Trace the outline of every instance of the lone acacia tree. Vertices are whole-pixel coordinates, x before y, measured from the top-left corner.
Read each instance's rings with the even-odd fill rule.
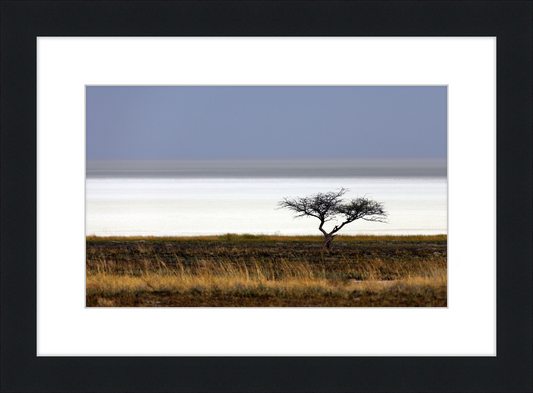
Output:
[[[325,247],[329,249],[336,234],[341,229],[347,224],[359,219],[376,222],[386,222],[387,214],[384,209],[382,204],[366,198],[359,198],[345,201],[340,198],[349,190],[342,188],[337,192],[319,193],[301,198],[285,198],[277,204],[282,208],[288,208],[296,213],[295,218],[307,216],[315,217],[320,220],[319,230],[323,233],[325,240]],[[326,222],[342,219],[342,223],[335,225],[333,229],[328,233],[323,227]]]

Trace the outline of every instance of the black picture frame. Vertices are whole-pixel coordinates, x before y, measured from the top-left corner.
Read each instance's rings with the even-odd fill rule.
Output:
[[[532,298],[532,162],[532,1],[145,1],[1,1],[1,156],[1,391],[71,392],[272,391],[532,391]],[[36,357],[36,347],[37,163],[36,110],[36,38],[46,36],[456,36],[497,36],[497,357],[87,357]]]

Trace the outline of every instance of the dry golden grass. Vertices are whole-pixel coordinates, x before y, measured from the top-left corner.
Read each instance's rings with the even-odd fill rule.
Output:
[[[108,293],[128,291],[143,291],[154,292],[163,291],[184,292],[195,290],[211,291],[215,290],[226,291],[249,291],[260,287],[273,290],[284,291],[288,293],[311,289],[323,291],[351,291],[355,290],[374,291],[380,291],[400,288],[404,290],[425,287],[433,289],[445,289],[447,285],[446,270],[436,270],[431,274],[423,276],[416,276],[398,280],[367,280],[363,281],[355,280],[339,281],[316,276],[310,271],[306,272],[303,269],[299,272],[295,271],[281,279],[268,279],[267,274],[257,271],[251,275],[245,272],[231,273],[231,269],[224,269],[224,271],[207,271],[203,273],[194,275],[184,274],[180,272],[150,273],[144,273],[140,275],[124,275],[108,274],[104,272],[88,275],[86,281],[87,291],[99,291]]]
[[[446,266],[446,242],[385,240],[338,242],[332,251],[327,252],[316,242],[290,240],[285,242],[277,236],[277,241],[213,241],[185,241],[181,239],[172,241],[87,241],[87,305],[105,307],[128,306],[379,306],[446,306],[447,271]]]

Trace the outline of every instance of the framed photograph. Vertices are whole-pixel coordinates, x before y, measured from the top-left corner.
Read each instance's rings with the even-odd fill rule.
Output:
[[[389,391],[516,390],[531,390],[531,88],[531,4],[519,2],[436,3],[382,2],[256,2],[14,3],[2,3],[2,269],[2,389],[6,391],[213,391],[218,390]],[[253,293],[252,281],[280,269],[266,255],[286,248],[284,237],[318,235],[313,243],[326,258],[343,257],[349,270],[323,270],[323,286],[367,285],[368,278],[350,264],[351,258],[338,252],[361,233],[398,236],[409,225],[428,236],[447,235],[445,241],[432,239],[420,261],[433,272],[444,271],[444,302],[439,302],[439,289],[426,284],[402,308],[380,303],[323,308],[334,289],[328,287],[320,303],[311,296],[297,304],[235,304],[234,298]],[[215,288],[220,300],[227,289],[234,297],[224,304],[212,303],[210,284],[222,276],[213,266],[215,248],[180,243],[179,236],[196,236],[196,242],[214,241],[228,258],[252,251],[250,244],[263,244],[254,274]],[[204,281],[173,297],[159,297],[169,272],[179,280],[179,268]],[[370,274],[382,288],[399,279],[384,271],[392,260],[402,260],[400,244],[390,239],[395,252]],[[108,283],[127,286],[140,276],[144,281],[142,293],[124,301]],[[331,197],[335,205],[325,216],[308,214],[308,201]],[[357,290],[350,287],[348,295],[337,296],[355,302]],[[467,368],[472,371],[461,378],[444,378]],[[278,260],[298,260],[298,253],[291,251]],[[154,245],[149,236],[174,236]],[[134,245],[116,236],[139,236]],[[311,216],[294,222],[290,213]],[[94,379],[99,369],[115,371]],[[361,217],[377,218],[358,227]],[[365,252],[352,258],[363,264]],[[391,173],[398,175],[392,187]]]

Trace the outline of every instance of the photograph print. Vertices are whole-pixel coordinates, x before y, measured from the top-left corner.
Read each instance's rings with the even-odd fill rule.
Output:
[[[447,307],[447,86],[86,86],[86,307]]]

